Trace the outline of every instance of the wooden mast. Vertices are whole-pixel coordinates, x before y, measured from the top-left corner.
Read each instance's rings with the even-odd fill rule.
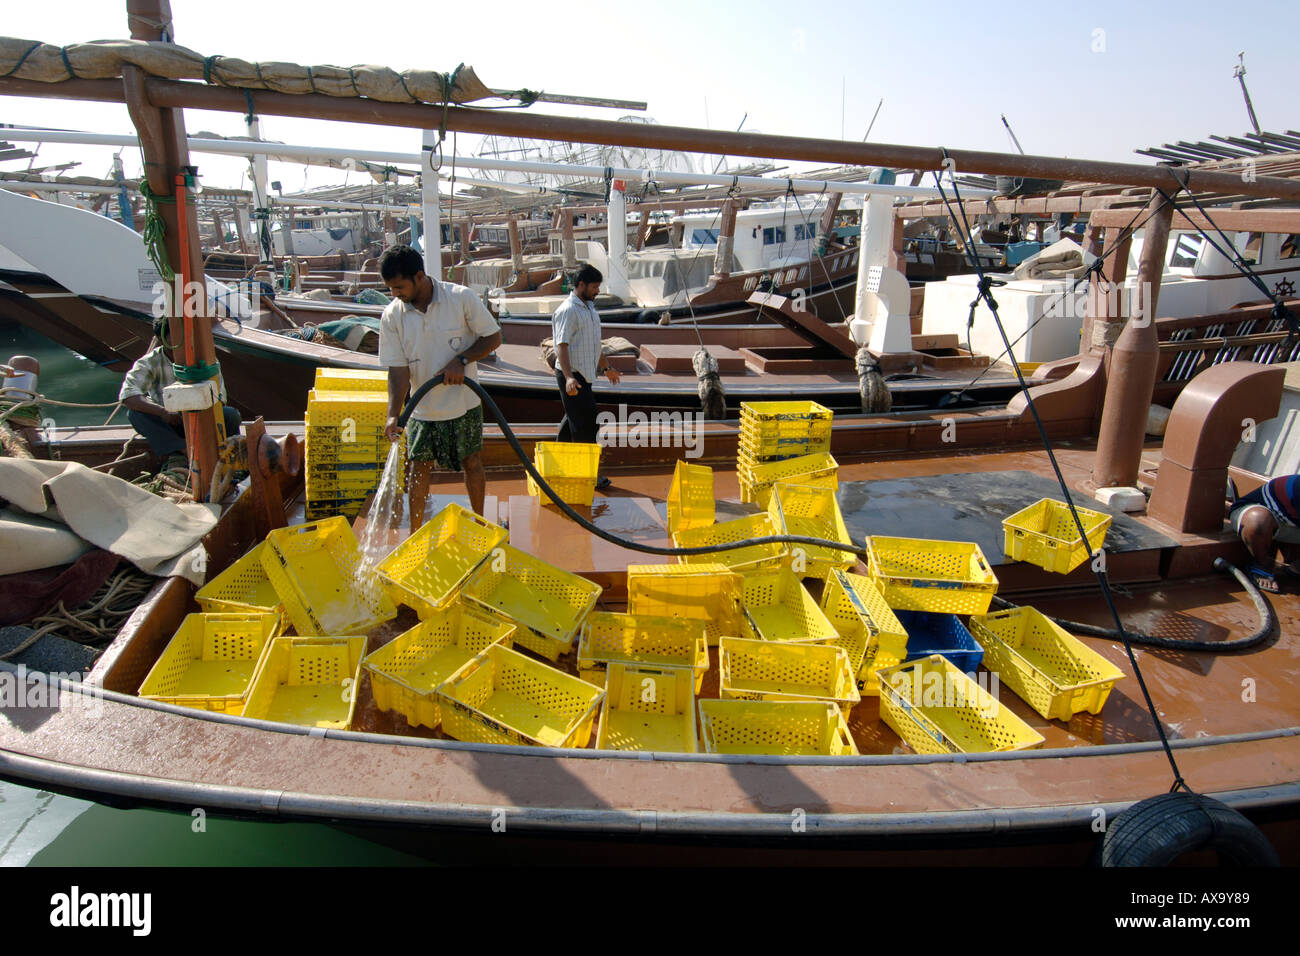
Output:
[[[182,287],[172,294],[172,302],[182,302],[187,310],[192,302],[197,313],[188,324],[180,314],[170,316],[170,337],[182,354],[192,351],[194,363],[217,363],[210,323],[196,212],[181,217],[176,204],[165,199],[175,196],[177,175],[184,175],[190,167],[183,112],[177,108],[157,107],[149,98],[145,74],[130,64],[123,67],[122,92],[141,144],[146,179],[152,192],[162,200],[155,205],[164,225],[163,241],[179,287],[182,273],[186,282],[197,283],[201,293],[190,297]],[[217,440],[215,419],[212,413],[188,413],[184,416],[187,441],[192,457],[190,465],[194,497],[199,501],[206,496],[217,462]],[[128,25],[133,39],[172,42],[170,0],[127,0]],[[184,342],[187,324],[192,338],[188,344]],[[180,220],[185,222],[185,236],[182,240]],[[184,190],[187,204],[191,192]]]

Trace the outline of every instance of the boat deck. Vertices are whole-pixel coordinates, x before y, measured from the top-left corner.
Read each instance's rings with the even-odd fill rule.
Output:
[[[98,701],[103,715],[88,722],[77,708],[0,710],[0,775],[73,789],[93,783],[97,793],[170,805],[222,807],[234,811],[468,830],[490,827],[492,811],[507,808],[512,825],[527,833],[579,831],[619,838],[788,835],[791,812],[802,809],[818,833],[893,845],[912,834],[923,844],[946,832],[967,841],[1003,843],[1008,828],[1052,834],[1073,848],[1055,862],[1082,863],[1096,806],[1109,812],[1168,789],[1172,777],[1122,647],[1115,641],[1086,641],[1126,674],[1098,716],[1082,714],[1068,723],[1044,720],[1003,687],[1000,700],[1047,738],[1041,750],[995,755],[916,757],[878,718],[878,699],[867,697],[853,710],[850,725],[862,758],[738,758],[504,749],[449,742],[374,707],[366,677],[360,688],[354,734],[226,720],[114,699]],[[1244,810],[1296,799],[1300,773],[1300,701],[1293,692],[1300,669],[1300,595],[1274,596],[1279,632],[1248,651],[1215,655],[1139,648],[1135,651],[1186,780],[1198,792],[1218,795]],[[1207,570],[1218,554],[1241,560],[1241,547],[1228,533],[1211,538],[1178,534],[1140,518],[1141,531],[1125,535],[1109,565],[1125,623],[1152,634],[1225,641],[1256,629],[1255,609],[1236,582]],[[491,477],[487,513],[508,521],[515,546],[597,578],[615,579],[628,564],[661,560],[598,543],[561,517],[525,498],[523,479]],[[841,500],[879,483],[926,475],[940,488],[948,475],[1051,472],[1042,451],[840,462]],[[1068,578],[1001,564],[1002,594],[1051,614],[1098,624],[1108,624],[1105,606],[1078,570]],[[592,509],[598,523],[663,541],[660,522],[669,478],[662,469],[613,471],[614,486]],[[110,690],[129,690],[130,652],[115,646],[97,670]],[[141,620],[182,613],[190,600],[184,587],[168,587],[138,612]],[[1057,450],[1065,476],[1075,486],[1086,478],[1092,450],[1081,445]],[[1266,814],[1260,821],[1284,858],[1300,859],[1300,840],[1294,826],[1270,825]],[[951,537],[938,510],[917,508],[911,536]],[[410,610],[371,636],[370,650],[415,621]],[[434,487],[430,511],[461,494],[451,475]],[[734,471],[716,470],[717,497],[738,499]],[[716,670],[709,671],[701,696],[716,696]],[[166,642],[143,627],[141,641]],[[613,591],[602,606],[621,607]]]

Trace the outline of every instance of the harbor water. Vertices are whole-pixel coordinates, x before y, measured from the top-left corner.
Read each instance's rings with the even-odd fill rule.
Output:
[[[121,810],[0,781],[0,866],[104,866],[169,865],[185,866],[286,865],[416,865],[426,861],[317,824],[234,821],[206,815],[203,819],[184,813],[141,809]],[[41,365],[40,392],[57,401],[94,405],[115,403],[123,375],[105,369],[29,329],[0,317],[0,362],[18,353],[37,357]],[[60,426],[103,424],[113,408],[72,408],[45,406],[42,414]],[[120,411],[114,422],[126,423]]]

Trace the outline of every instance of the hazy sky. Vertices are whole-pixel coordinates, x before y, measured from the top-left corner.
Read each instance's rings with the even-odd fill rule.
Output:
[[[828,0],[815,4],[666,0],[656,3],[587,2],[393,3],[172,0],[176,41],[201,53],[312,64],[376,64],[447,71],[465,61],[487,85],[649,101],[647,115],[662,123],[734,129],[747,113],[746,130],[861,140],[880,97],[885,99],[871,139],[882,142],[1010,151],[998,114],[1005,112],[1027,153],[1148,162],[1131,149],[1217,133],[1238,135],[1249,128],[1238,82],[1231,75],[1238,51],[1245,50],[1250,92],[1264,129],[1300,129],[1295,101],[1294,48],[1300,12],[1295,0],[1261,0],[1246,5],[1188,0],[1176,5],[1100,0],[1091,4],[887,3]],[[114,0],[65,0],[56,4],[7,4],[1,30],[11,36],[60,44],[127,36],[125,3]],[[7,97],[0,105],[0,122],[124,133],[133,131],[124,106]],[[418,131],[269,117],[263,135],[280,141],[417,151]],[[104,175],[112,162],[110,148],[42,146],[38,165],[80,158],[79,174]],[[200,155],[195,159],[209,184],[238,186],[246,162]],[[233,114],[186,111],[187,129],[242,136],[242,120]],[[340,179],[342,174],[314,172],[308,180],[301,166],[271,166],[286,191]],[[612,111],[571,109],[539,104],[532,110],[616,118]],[[138,151],[123,153],[129,175],[139,172]],[[461,152],[470,153],[474,137],[462,137]]]

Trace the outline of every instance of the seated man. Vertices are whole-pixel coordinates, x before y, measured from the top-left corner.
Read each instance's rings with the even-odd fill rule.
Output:
[[[1248,549],[1254,562],[1251,573],[1260,589],[1275,593],[1279,591],[1277,579],[1279,573],[1293,579],[1298,576],[1295,568],[1275,563],[1276,553],[1280,546],[1284,559],[1290,564],[1300,559],[1300,475],[1274,477],[1252,492],[1234,500],[1230,508],[1229,521]]]
[[[163,470],[188,468],[182,414],[167,411],[163,404],[163,389],[176,381],[172,360],[163,344],[167,319],[161,318],[154,321],[154,337],[148,352],[136,361],[125,377],[119,392],[119,401],[127,408],[129,422],[148,443],[152,452],[163,460]],[[218,376],[218,387],[228,437],[238,433],[241,421],[239,413],[231,406],[225,405],[226,393],[223,379]]]

